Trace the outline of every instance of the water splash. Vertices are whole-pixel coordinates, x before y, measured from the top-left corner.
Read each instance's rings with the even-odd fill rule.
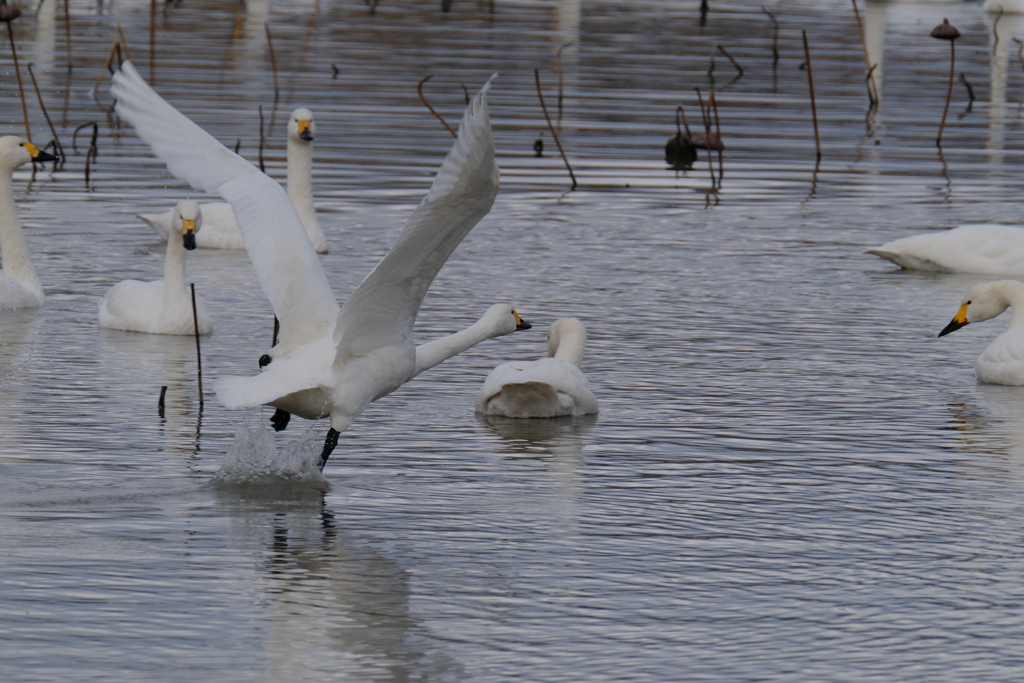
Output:
[[[313,427],[306,431],[298,441],[285,441],[278,451],[275,433],[266,428],[261,413],[252,410],[237,430],[234,441],[228,450],[223,464],[212,480],[211,484],[218,488],[247,489],[270,488],[278,491],[283,487],[293,487],[323,491],[329,488],[329,484],[317,467],[321,446]]]

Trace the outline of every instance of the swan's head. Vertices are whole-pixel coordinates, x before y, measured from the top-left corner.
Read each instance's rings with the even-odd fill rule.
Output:
[[[566,360],[578,366],[581,364],[586,341],[586,328],[582,322],[574,318],[561,318],[552,323],[548,331],[548,349],[547,356]]]
[[[1021,284],[1014,281],[998,281],[974,285],[966,294],[957,313],[949,324],[939,333],[940,337],[946,335],[963,327],[972,322],[979,322],[993,318],[1001,314],[1011,305],[1006,291],[1011,288],[1019,288]]]
[[[516,310],[507,304],[493,304],[476,324],[484,324],[490,331],[492,336],[502,336],[518,330],[530,329],[532,325],[520,317]]]
[[[182,236],[185,249],[192,250],[196,248],[196,235],[202,224],[202,214],[198,203],[191,200],[183,200],[176,205],[173,216],[173,225],[179,229]]]
[[[57,160],[55,156],[42,151],[26,140],[16,136],[2,136],[0,140],[0,164],[11,170],[31,161],[43,162]]]
[[[313,120],[313,114],[308,108],[297,108],[292,113],[289,121],[288,128],[289,138],[310,142],[314,140],[315,136],[315,123]]]

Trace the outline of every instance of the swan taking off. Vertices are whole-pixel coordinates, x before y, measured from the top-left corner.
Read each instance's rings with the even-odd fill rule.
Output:
[[[994,224],[970,224],[946,231],[921,234],[895,240],[866,252],[879,256],[907,269],[988,274],[1024,275],[1024,228]]]
[[[40,150],[24,139],[14,136],[0,137],[0,257],[2,261],[2,271],[0,275],[0,309],[28,308],[41,306],[44,299],[43,290],[30,257],[20,221],[17,213],[13,192],[13,171],[20,166],[31,161],[51,161],[57,158]]]
[[[312,164],[313,142],[316,130],[312,112],[306,108],[297,108],[292,112],[287,128],[287,194],[299,216],[307,235],[318,253],[328,253],[328,243],[317,219],[312,192]],[[197,238],[198,248],[223,249],[244,249],[243,239],[230,204],[223,202],[209,202],[201,205],[204,221],[204,230]],[[166,238],[172,229],[172,212],[168,211],[161,214],[138,215],[160,235]]]
[[[172,211],[174,230],[167,240],[164,280],[149,282],[128,280],[117,283],[102,298],[99,305],[99,323],[101,327],[154,334],[194,335],[195,329],[190,288],[186,284],[185,250],[195,249],[198,234],[204,220],[198,204],[190,199],[178,203]],[[197,297],[196,314],[200,334],[209,334],[212,330],[211,319],[205,307]]]
[[[514,361],[499,365],[488,376],[476,397],[475,410],[479,413],[517,418],[541,418],[584,415],[598,413],[598,403],[589,386],[588,381],[580,369],[586,340],[586,329],[582,322],[574,318],[561,318],[549,327],[547,357],[534,361]]]
[[[158,96],[127,60],[114,76],[111,91],[118,112],[167,164],[170,171],[196,188],[223,196],[231,204],[259,280],[281,323],[279,343],[260,357],[261,375],[221,379],[217,384],[218,397],[229,408],[245,408],[268,404],[278,408],[275,427],[282,428],[290,412],[310,420],[330,416],[331,424],[318,465],[322,468],[337,443],[338,437],[372,401],[387,395],[424,370],[488,338],[507,334],[525,326],[510,305],[495,305],[471,328],[417,348],[413,341],[413,325],[427,289],[446,260],[471,229],[491,209],[499,183],[486,96],[490,80],[466,108],[455,143],[435,177],[427,196],[409,217],[394,246],[339,309],[324,272],[292,204],[277,183],[225,147]]]
[[[949,324],[937,336],[944,336],[970,323],[983,321],[998,316],[1008,308],[1013,308],[1014,316],[1009,329],[995,338],[978,359],[975,370],[978,379],[988,383],[1019,386],[1024,386],[1024,283],[1009,280],[974,285],[966,294],[957,313]]]

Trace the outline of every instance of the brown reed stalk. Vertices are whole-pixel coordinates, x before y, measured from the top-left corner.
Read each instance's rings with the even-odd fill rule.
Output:
[[[808,76],[815,141],[816,147],[816,159],[820,162],[822,155],[821,150],[816,107],[811,60],[808,41],[805,29],[802,33],[806,67]]]
[[[720,188],[724,175],[723,157],[724,143],[722,143],[722,139],[717,101],[714,90],[709,93],[709,108],[714,110],[716,133],[719,143],[718,150],[719,171],[718,184]]]
[[[64,151],[54,126],[49,116],[46,108],[36,79],[32,68],[33,64],[29,62],[27,69],[29,73],[42,111],[53,136],[55,147],[62,161],[65,157]]]
[[[149,67],[150,65],[149,82],[151,86],[155,83],[155,62],[156,58],[155,45],[155,30],[156,4],[157,0],[150,0],[150,9],[149,32],[150,43],[149,48]]]
[[[434,76],[429,74],[418,83],[417,90],[421,101],[428,109],[442,124],[445,128],[453,137],[457,137],[457,133],[451,128],[443,118],[429,103],[425,97],[422,89],[424,84]]]
[[[276,61],[269,24],[264,24],[265,31],[267,39],[270,58],[271,60],[275,97],[274,101],[275,105],[278,103],[279,97],[278,78]]]
[[[535,69],[535,82],[539,100],[550,131],[554,139],[568,171],[572,182],[571,190],[575,190],[577,186],[577,182],[570,164],[565,154],[559,138],[552,123],[545,105],[542,93],[539,75],[539,70]]]
[[[201,352],[200,345],[200,334],[198,328],[198,322],[194,283],[190,283],[191,297],[194,325],[194,332],[197,354],[197,358],[199,402],[199,410],[202,411],[204,406],[202,380]]]
[[[68,72],[72,72],[72,44],[70,18],[69,4],[69,0],[64,0],[64,10],[66,34],[66,43],[68,67]]]
[[[160,418],[165,418],[165,399],[168,387],[165,385],[161,387],[160,395],[158,402],[158,414]]]
[[[938,134],[936,141],[936,145],[941,148],[941,140],[950,104],[955,73],[955,42],[956,38],[960,37],[960,33],[954,26],[949,23],[948,18],[944,18],[943,23],[935,27],[931,32],[931,36],[939,39],[948,40],[951,46],[951,63],[946,100]]]
[[[766,13],[772,22],[774,27],[772,48],[773,56],[773,70],[775,70],[780,57],[778,49],[778,43],[779,23],[772,12],[771,12],[762,6],[762,10]]]
[[[861,17],[858,10],[857,0],[852,0],[852,4],[856,19],[866,64],[868,70],[866,79],[869,98],[869,105],[876,108],[879,102],[877,95],[878,91],[873,73],[874,68],[870,61],[870,57],[866,42],[866,38]]]
[[[91,161],[97,158],[98,154],[97,142],[98,136],[98,124],[95,122],[89,122],[82,125],[75,129],[72,140],[73,150],[77,153],[77,133],[84,128],[92,126],[92,134],[89,148],[86,153],[85,168],[84,174],[86,186],[89,182]]]
[[[705,146],[706,154],[708,159],[710,175],[712,182],[712,191],[717,187],[716,177],[714,172],[713,159],[711,152],[712,148],[711,137],[711,126],[710,113],[706,110],[701,92],[699,88],[695,88],[698,98],[702,118],[705,128]]]
[[[733,57],[722,45],[718,44],[716,47],[723,55],[727,57],[732,64],[737,70],[738,74],[737,78],[744,76],[744,71],[737,61]]]
[[[17,18],[21,13],[18,8],[11,6],[7,6],[6,0],[0,0],[0,21],[6,22],[10,42],[12,55],[19,91],[27,139],[31,144],[32,140],[29,119],[27,111],[27,107],[17,54],[12,24],[13,19]]]
[[[259,138],[258,161],[261,172],[265,172],[265,168],[263,155],[264,143],[264,119],[262,106],[258,106],[259,116]]]

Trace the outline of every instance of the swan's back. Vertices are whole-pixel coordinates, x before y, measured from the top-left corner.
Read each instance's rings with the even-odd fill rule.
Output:
[[[921,234],[892,241],[868,252],[879,256],[908,269],[995,274],[1024,275],[1024,229],[1018,227],[992,224],[974,224],[962,226],[948,231]]]
[[[477,394],[475,406],[475,411],[483,414],[522,418],[568,416],[574,416],[598,413],[598,403],[589,386],[588,380],[579,368],[571,362],[556,358],[545,358],[535,361],[515,361],[501,364],[492,371]]]

